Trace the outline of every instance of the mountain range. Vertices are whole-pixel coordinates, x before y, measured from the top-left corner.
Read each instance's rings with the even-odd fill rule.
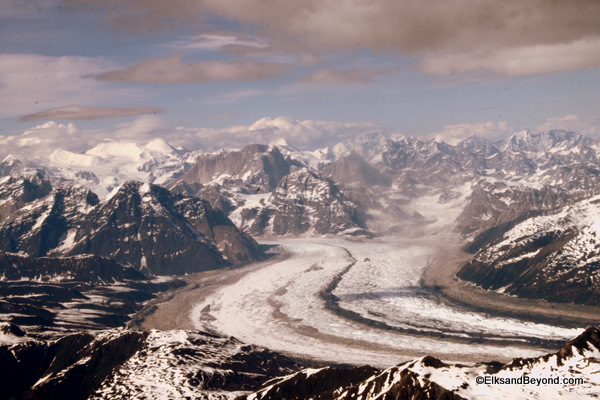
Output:
[[[569,289],[561,295],[554,289],[564,281],[549,281],[549,277],[577,275],[575,288],[595,280],[594,258],[599,254],[593,246],[586,251],[587,268],[573,262],[550,262],[573,240],[585,241],[585,226],[595,223],[591,213],[588,220],[551,230],[533,244],[511,245],[509,253],[496,251],[523,223],[538,226],[536,220],[552,214],[568,213],[573,204],[587,201],[600,193],[600,143],[574,132],[556,130],[538,133],[524,130],[496,143],[480,137],[469,137],[456,145],[408,137],[371,134],[311,152],[298,150],[282,140],[270,145],[253,144],[238,150],[222,150],[212,154],[174,148],[160,138],[141,144],[108,141],[77,155],[57,157],[58,148],[45,159],[19,160],[9,155],[0,165],[0,222],[0,249],[9,253],[20,253],[33,257],[63,257],[89,253],[114,260],[148,274],[178,274],[260,259],[260,249],[252,237],[332,235],[369,238],[374,236],[452,230],[466,239],[466,250],[476,254],[458,275],[485,288],[528,297],[596,304],[592,294],[572,297]],[[522,289],[512,281],[523,272],[515,262],[530,260],[535,251],[537,271],[521,277]],[[122,176],[139,176],[138,171],[149,181],[163,183],[164,188],[154,184],[120,181]],[[561,250],[536,251],[551,244]],[[105,195],[97,197],[91,189],[98,188]],[[103,176],[90,184],[89,175]],[[111,164],[112,172],[97,166]]]
[[[590,328],[555,354],[503,364],[492,362],[467,366],[455,365],[427,356],[384,370],[304,364],[265,350],[203,332],[139,332],[110,328],[122,326],[156,294],[184,285],[184,275],[207,270],[234,267],[267,257],[255,238],[332,236],[364,241],[381,236],[437,237],[441,233],[460,237],[469,256],[455,278],[499,294],[559,303],[600,305],[600,142],[573,132],[556,130],[545,132],[520,131],[499,142],[473,136],[455,145],[409,137],[371,134],[315,151],[300,151],[283,141],[209,153],[173,147],[160,138],[144,143],[107,141],[79,153],[55,148],[45,157],[30,159],[7,156],[0,164],[0,316],[3,320],[0,351],[3,378],[12,383],[9,398],[179,398],[183,397],[273,399],[477,398],[481,393],[498,397],[505,386],[473,382],[478,377],[586,377],[582,384],[559,386],[512,386],[505,398],[557,396],[576,398],[597,392],[598,329]],[[159,380],[164,368],[170,372],[158,387],[144,384],[148,377]],[[29,378],[9,371],[34,371]],[[96,333],[76,332],[84,328]],[[73,381],[84,383],[73,389]]]

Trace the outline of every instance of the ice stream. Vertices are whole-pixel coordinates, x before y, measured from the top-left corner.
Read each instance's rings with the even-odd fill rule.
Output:
[[[277,242],[290,256],[281,262],[268,264],[245,275],[236,282],[220,288],[194,307],[192,318],[196,328],[212,330],[251,343],[302,356],[332,362],[389,366],[408,359],[429,354],[445,359],[466,361],[536,356],[556,349],[546,349],[524,344],[523,337],[544,340],[569,340],[581,331],[505,318],[491,317],[446,305],[419,286],[419,280],[432,255],[432,249],[420,240],[377,240],[358,242],[336,239],[285,239]],[[330,299],[324,294],[329,287],[339,311],[332,310]],[[502,343],[479,341],[480,337],[495,337],[503,339]]]

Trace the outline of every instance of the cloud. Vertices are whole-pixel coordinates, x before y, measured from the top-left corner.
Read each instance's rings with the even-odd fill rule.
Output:
[[[269,46],[268,44],[259,38],[248,34],[241,35],[228,32],[209,32],[198,35],[185,37],[173,42],[168,46],[184,50],[209,50],[216,51],[231,47],[244,47],[258,49],[263,49]]]
[[[357,48],[366,48],[375,52],[390,52],[416,59],[423,59],[422,67],[425,72],[439,74],[480,72],[486,70],[511,76],[553,72],[558,70],[586,68],[600,64],[593,47],[600,37],[600,3],[596,0],[563,1],[547,0],[465,0],[424,2],[420,0],[388,1],[342,0],[338,1],[304,0],[271,2],[260,0],[246,0],[242,2],[215,0],[173,0],[167,4],[162,0],[130,0],[124,3],[116,0],[62,0],[67,5],[81,5],[104,8],[113,27],[138,32],[192,23],[201,30],[210,29],[210,19],[216,17],[221,21],[230,21],[267,41],[272,46],[286,52],[292,51],[327,54],[338,51],[350,51]],[[486,59],[499,61],[499,67]],[[435,66],[435,61],[440,61],[443,65]],[[531,60],[539,56],[541,61]],[[569,60],[560,59],[567,55]]]
[[[228,104],[235,103],[243,99],[265,95],[264,91],[257,89],[249,89],[247,90],[242,90],[224,93],[211,97],[206,100],[206,103],[213,104]]]
[[[88,147],[88,140],[81,133],[80,129],[72,123],[68,124],[58,124],[53,121],[28,129],[22,134],[3,138],[2,146],[0,146],[0,158],[2,159],[10,153],[18,158],[29,159],[48,157],[55,149],[60,148],[75,152],[85,151]],[[89,131],[88,135],[92,136],[93,132]]]
[[[279,76],[289,69],[289,65],[278,63],[265,63],[249,61],[202,61],[193,63],[184,61],[180,55],[176,55],[144,61],[123,70],[117,70],[95,75],[96,80],[107,81],[141,82],[150,83],[184,83],[218,81],[248,81],[264,79]]]
[[[254,139],[257,143],[269,143],[280,139],[284,139],[292,145],[297,147],[302,150],[313,150],[317,148],[332,145],[359,135],[376,132],[382,132],[383,129],[378,125],[370,123],[347,123],[331,121],[323,121],[307,120],[301,121],[288,117],[281,116],[276,118],[265,117],[260,119],[248,127],[243,129],[235,129],[237,135],[241,134],[243,136]]]
[[[143,115],[130,122],[119,124],[109,129],[82,129],[73,123],[61,124],[54,121],[49,121],[29,129],[20,135],[0,138],[0,160],[10,153],[17,158],[29,159],[38,158],[47,158],[55,149],[61,149],[77,153],[83,153],[106,140],[128,141],[140,144],[145,144],[157,137],[162,137],[170,140],[178,145],[182,142],[189,141],[189,138],[178,139],[177,130],[164,120],[154,115]]]
[[[386,69],[365,68],[361,69],[335,70],[327,68],[322,68],[314,73],[303,76],[300,80],[301,82],[310,83],[325,84],[368,83],[374,80],[377,76],[390,74],[392,70]]]
[[[420,68],[425,72],[430,74],[445,75],[457,73],[464,74],[475,72],[491,72],[501,76],[517,76],[547,73],[588,68],[600,65],[600,37],[594,37],[567,43],[536,45],[495,50],[488,49],[469,53],[462,53],[430,54],[422,58],[420,62]]]
[[[41,18],[41,12],[51,8],[56,8],[58,0],[26,0],[24,1],[8,1],[0,2],[0,17],[5,18]]]
[[[147,114],[154,114],[161,113],[162,109],[146,106],[124,107],[95,107],[79,105],[71,105],[51,109],[24,116],[20,118],[21,122],[58,119],[83,120],[94,120],[98,119],[122,117],[133,116]]]
[[[561,129],[576,132],[586,136],[595,137],[600,136],[600,116],[591,118],[582,118],[574,114],[570,114],[562,117],[552,117],[547,119],[544,123],[537,127],[537,131],[547,131],[555,129]]]
[[[346,123],[326,121],[298,120],[289,117],[263,118],[249,125],[240,125],[219,129],[173,127],[170,123],[155,115],[143,115],[130,122],[119,124],[109,129],[82,129],[72,123],[62,124],[50,121],[27,130],[22,134],[8,137],[0,137],[0,160],[10,154],[22,159],[48,158],[57,148],[77,153],[84,153],[88,150],[107,140],[130,142],[143,146],[155,138],[162,138],[175,147],[181,147],[191,150],[215,151],[224,148],[240,148],[251,143],[269,143],[282,139],[302,150],[313,150],[317,148],[332,145],[358,135],[382,131],[381,127],[367,123]]]
[[[142,91],[115,87],[84,76],[91,74],[97,74],[107,69],[113,69],[116,65],[111,61],[101,57],[78,57],[72,56],[54,57],[31,54],[0,54],[0,117],[14,117],[32,114],[37,112],[41,109],[50,109],[63,106],[66,99],[75,104],[95,104],[100,101],[111,100],[121,97],[131,99],[142,98]]]
[[[467,123],[448,125],[444,127],[442,131],[431,133],[428,138],[438,141],[442,141],[454,145],[467,138],[473,136],[477,136],[487,138],[493,140],[504,137],[512,133],[512,131],[507,122],[503,121],[496,122],[492,121],[481,123]]]

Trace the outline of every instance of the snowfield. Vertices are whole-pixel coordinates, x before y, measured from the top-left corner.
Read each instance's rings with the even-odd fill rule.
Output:
[[[191,314],[195,328],[232,336],[242,341],[301,356],[332,362],[391,366],[403,361],[429,354],[448,360],[469,361],[487,359],[507,360],[516,357],[530,357],[553,351],[532,345],[524,339],[567,340],[578,335],[582,330],[564,328],[506,318],[498,318],[454,308],[440,301],[421,287],[418,282],[434,251],[426,238],[373,240],[365,242],[325,238],[309,239],[284,239],[276,243],[290,256],[281,262],[269,263],[242,276],[239,280],[221,287],[195,305]],[[336,308],[327,302],[328,290],[338,299]],[[503,343],[477,340],[485,336],[501,339]]]

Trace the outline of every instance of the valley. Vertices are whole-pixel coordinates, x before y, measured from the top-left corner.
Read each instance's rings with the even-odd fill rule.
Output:
[[[491,314],[472,310],[449,302],[422,286],[419,279],[431,264],[434,250],[430,244],[444,239],[438,236],[412,239],[388,238],[368,241],[325,238],[282,239],[262,243],[277,246],[271,249],[280,253],[271,260],[217,273],[213,271],[203,272],[186,277],[188,286],[169,295],[167,299],[152,306],[153,312],[137,325],[145,329],[197,329],[234,337],[244,342],[256,344],[303,359],[309,358],[327,362],[388,367],[402,361],[429,354],[445,360],[471,362],[486,359],[506,361],[519,356],[533,356],[546,353],[583,330]],[[336,301],[334,310],[324,293],[329,286]]]

